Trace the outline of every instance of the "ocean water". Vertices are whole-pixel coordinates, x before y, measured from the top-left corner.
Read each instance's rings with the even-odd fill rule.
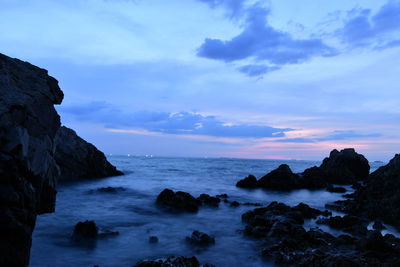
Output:
[[[324,209],[325,204],[342,198],[341,194],[322,191],[297,190],[292,192],[277,192],[259,189],[247,190],[235,187],[236,182],[250,173],[260,177],[284,163],[288,164],[294,172],[300,172],[309,167],[320,164],[320,162],[308,161],[258,160],[219,158],[221,159],[111,156],[109,160],[126,174],[121,176],[61,185],[58,189],[56,212],[39,216],[33,236],[33,242],[31,252],[31,267],[91,267],[95,265],[102,267],[131,266],[143,259],[151,259],[172,255],[195,256],[203,263],[210,263],[220,266],[273,266],[272,262],[264,261],[259,257],[260,248],[257,241],[246,238],[240,231],[245,227],[241,220],[241,214],[256,207],[250,206],[241,206],[234,208],[222,202],[219,208],[201,208],[199,212],[194,214],[172,214],[158,208],[155,204],[156,197],[165,188],[189,192],[196,197],[202,193],[213,195],[225,193],[229,195],[229,200],[243,202],[257,202],[266,205],[272,201],[279,201],[293,206],[303,202],[315,208]],[[70,239],[75,223],[85,220],[95,220],[98,226],[104,230],[118,231],[120,235],[101,238],[90,244],[78,245]],[[201,250],[188,246],[185,241],[185,236],[190,236],[193,230],[198,230],[214,236],[216,240],[216,245]],[[100,193],[95,190],[107,186],[127,188],[117,193]],[[157,236],[159,240],[158,244],[150,244],[148,240],[150,236]],[[319,226],[335,235],[340,232]],[[307,221],[305,227],[315,226],[313,221]],[[373,170],[383,163],[372,163]]]

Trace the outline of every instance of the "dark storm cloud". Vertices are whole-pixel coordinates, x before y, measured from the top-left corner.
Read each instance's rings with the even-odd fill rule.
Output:
[[[87,105],[77,105],[57,108],[61,114],[72,115],[79,120],[101,123],[110,128],[122,128],[130,127],[149,131],[168,134],[180,134],[203,135],[218,137],[260,138],[267,137],[284,137],[286,132],[293,129],[281,128],[277,128],[266,126],[244,124],[236,125],[229,125],[214,116],[204,116],[200,114],[191,112],[183,112],[175,113],[163,112],[141,111],[128,113],[117,109],[110,105],[104,102],[94,102]]]

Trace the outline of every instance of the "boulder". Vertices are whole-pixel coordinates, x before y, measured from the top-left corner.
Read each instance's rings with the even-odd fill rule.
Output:
[[[298,175],[293,173],[288,165],[284,164],[282,164],[276,169],[267,174],[258,180],[258,186],[263,188],[277,190],[289,190],[296,189],[298,186],[298,181],[299,177]]]
[[[255,176],[251,174],[248,175],[248,176],[241,180],[236,183],[236,187],[247,188],[251,188],[249,189],[255,188],[259,187],[258,186],[257,180]]]
[[[86,220],[86,221],[83,222],[79,222],[75,225],[73,233],[73,238],[75,239],[88,238],[93,239],[98,237],[99,231],[97,226],[95,222]]]
[[[205,233],[197,231],[193,231],[191,236],[190,237],[186,237],[186,240],[189,244],[197,246],[209,246],[215,244],[215,238]]]
[[[316,189],[327,188],[329,184],[327,181],[327,178],[325,172],[318,167],[314,166],[305,170],[300,176],[299,187],[313,190]]]
[[[365,186],[361,187],[356,190],[353,200],[343,203],[346,210],[351,214],[362,216],[372,220],[380,220],[385,223],[393,225],[399,229],[400,229],[400,179],[400,154],[397,154],[388,164],[379,168],[371,174],[365,182]]]
[[[56,137],[56,151],[55,158],[57,163],[60,168],[60,174],[59,181],[71,181],[84,179],[99,178],[112,176],[123,175],[123,173],[116,169],[116,167],[109,163],[103,152],[99,151],[95,146],[87,142],[78,136],[75,131],[64,126],[62,126],[58,131]]]
[[[352,184],[360,180],[364,180],[368,177],[370,169],[369,163],[367,159],[362,155],[355,152],[354,148],[348,148],[340,151],[336,150],[331,151],[329,158],[325,158],[319,168],[326,174],[326,179],[328,183],[335,184]]]
[[[204,205],[212,207],[218,207],[221,200],[217,197],[213,197],[207,194],[201,194],[197,199]]]
[[[182,212],[197,212],[201,204],[201,201],[195,198],[188,193],[180,191],[176,192],[169,189],[164,189],[157,197],[156,203],[161,206],[166,208],[171,211]]]
[[[54,107],[55,104],[60,104],[63,98],[63,94],[59,87],[56,79],[48,75],[47,71],[17,59],[0,54],[0,204],[0,266],[28,266],[31,243],[31,235],[34,228],[37,214],[53,212],[55,208],[56,182],[59,170],[54,157],[55,147],[54,139],[60,126],[60,119]]]

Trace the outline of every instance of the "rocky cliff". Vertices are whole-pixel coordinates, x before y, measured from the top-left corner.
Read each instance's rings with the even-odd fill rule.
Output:
[[[60,119],[54,108],[54,104],[60,104],[63,98],[63,94],[58,85],[58,81],[52,77],[48,75],[47,71],[22,61],[0,54],[0,236],[0,266],[28,266],[32,231],[33,231],[37,214],[53,212],[55,207],[56,181],[59,171],[54,156],[55,148],[54,139],[60,126]]]
[[[83,179],[98,178],[112,176],[122,175],[122,172],[118,171],[115,166],[114,166],[108,162],[104,154],[93,145],[87,142],[78,136],[75,131],[64,126],[62,126],[58,131],[56,137],[56,151],[55,158],[57,163],[60,168],[60,174],[59,181],[70,181]]]
[[[65,127],[60,128],[60,118],[53,105],[62,103],[63,95],[56,79],[48,75],[48,72],[29,63],[0,54],[0,237],[0,266],[14,267],[27,266],[29,262],[32,232],[34,228],[37,214],[55,212],[56,186],[58,179],[72,179],[102,177],[122,174],[106,160],[104,154],[82,139],[72,130]]]

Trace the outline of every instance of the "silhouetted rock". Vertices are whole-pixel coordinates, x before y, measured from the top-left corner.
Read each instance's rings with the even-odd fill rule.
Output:
[[[258,187],[258,185],[257,180],[255,176],[251,174],[248,175],[248,176],[241,180],[236,183],[237,188],[238,187],[245,188],[254,188]]]
[[[379,168],[374,172],[370,174],[369,178],[365,182],[365,186],[359,188],[354,194],[354,199],[340,203],[345,211],[351,214],[365,217],[371,220],[380,220],[388,224],[393,225],[400,229],[400,167],[400,154],[397,154],[388,164]]]
[[[156,201],[158,205],[165,207],[173,211],[184,212],[197,212],[201,203],[202,202],[198,200],[188,193],[180,191],[176,192],[176,193],[173,191],[169,189],[164,189],[157,197]]]
[[[334,184],[352,184],[359,180],[364,180],[368,177],[370,168],[368,160],[362,155],[355,152],[354,148],[348,148],[340,151],[336,150],[331,151],[330,156],[324,159],[320,167],[319,167],[326,175],[327,182]]]
[[[381,221],[378,220],[374,222],[372,228],[373,226],[373,229],[381,231],[382,230],[386,229],[386,228]]]
[[[124,174],[117,170],[115,166],[108,162],[103,152],[99,151],[95,146],[87,142],[78,136],[75,131],[64,126],[62,126],[58,131],[56,137],[56,152],[55,157],[61,173],[58,181],[70,181],[83,179],[98,178],[121,175]]]
[[[365,235],[367,232],[367,226],[368,222],[358,217],[346,215],[342,217],[340,216],[336,216],[318,220],[317,223],[323,224],[327,224],[329,226],[333,228],[339,229],[352,234],[355,235]]]
[[[201,194],[197,199],[204,205],[214,207],[218,207],[221,200],[219,198],[210,196],[211,195],[205,194]]]
[[[190,237],[186,237],[186,240],[189,244],[197,246],[209,246],[215,244],[215,238],[205,233],[197,231],[193,231],[191,236]]]
[[[225,193],[223,194],[216,195],[217,198],[223,199],[227,199],[228,197],[229,196]]]
[[[230,204],[231,207],[236,207],[240,206],[240,203],[237,201],[232,201]]]
[[[159,240],[157,236],[150,236],[149,239],[149,243],[153,244],[158,243]]]
[[[97,226],[95,222],[86,220],[87,221],[81,222],[79,222],[75,225],[73,234],[73,238],[77,239],[84,238],[89,238],[94,239],[92,238],[97,238],[98,236],[99,231]]]
[[[274,259],[276,265],[293,266],[397,266],[400,262],[400,240],[391,235],[382,236],[379,232],[369,231],[358,231],[355,236],[343,235],[336,237],[317,228],[313,228],[307,231],[304,229],[303,224],[305,218],[314,218],[324,213],[324,212],[313,209],[307,205],[301,204],[295,207],[290,207],[282,203],[272,202],[268,207],[255,209],[242,215],[242,220],[247,224],[244,233],[253,237],[261,239],[263,248],[261,254],[265,257]],[[327,220],[332,223],[331,225],[341,229],[348,229],[360,222],[360,218],[340,218],[332,217]]]
[[[284,164],[282,164],[276,169],[267,174],[260,179],[258,181],[258,186],[263,188],[277,190],[291,190],[297,188],[298,186],[297,182],[299,177],[298,175],[293,173],[288,165]]]
[[[124,191],[126,191],[126,188],[124,187],[113,187],[110,186],[106,187],[102,187],[95,190],[90,190],[89,193],[96,193],[94,192],[103,193],[116,193]]]
[[[0,54],[0,223],[0,266],[28,266],[31,243],[31,235],[34,228],[37,214],[53,212],[55,207],[56,187],[56,182],[58,174],[58,168],[54,158],[54,138],[60,126],[60,119],[53,105],[60,104],[63,98],[63,94],[58,85],[58,81],[49,75],[47,71],[22,61]]]
[[[323,171],[318,167],[315,166],[307,169],[301,174],[299,184],[299,188],[311,189],[311,190],[324,188],[328,187],[329,183],[327,181],[327,177],[324,171]]]

